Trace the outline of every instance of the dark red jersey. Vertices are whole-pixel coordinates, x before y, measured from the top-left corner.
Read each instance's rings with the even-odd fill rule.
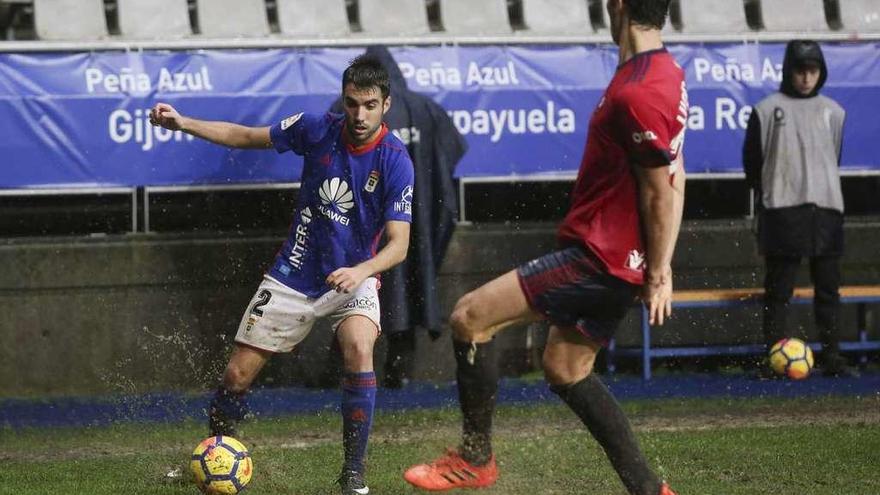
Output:
[[[645,265],[645,253],[640,219],[637,182],[632,167],[669,167],[670,175],[684,172],[681,156],[688,111],[688,103],[683,71],[664,48],[637,54],[620,66],[594,112],[589,125],[587,141],[576,183],[572,192],[570,209],[558,231],[560,245],[583,245],[592,251],[604,265],[609,274],[634,284],[642,284]]]

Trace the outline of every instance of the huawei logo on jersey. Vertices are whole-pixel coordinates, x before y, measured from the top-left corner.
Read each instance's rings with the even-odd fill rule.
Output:
[[[633,249],[629,253],[627,257],[626,264],[626,268],[634,270],[640,271],[644,269],[645,259],[645,254],[637,250]]]
[[[350,222],[349,216],[344,215],[354,206],[353,193],[347,183],[336,176],[335,178],[325,180],[319,189],[318,194],[322,204],[316,205],[317,210],[323,215],[333,221],[345,226],[349,226]]]
[[[353,199],[353,194],[346,182],[337,177],[324,181],[319,191],[319,197],[324,205],[332,205],[338,211],[344,214],[348,212],[354,204]]]

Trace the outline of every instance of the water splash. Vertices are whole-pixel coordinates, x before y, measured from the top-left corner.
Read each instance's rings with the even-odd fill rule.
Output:
[[[190,331],[172,330],[166,333],[161,333],[144,326],[136,336],[135,354],[120,356],[111,367],[99,370],[99,376],[105,389],[114,393],[133,395],[157,391],[201,391],[215,386],[223,372],[230,344],[224,335],[219,335],[212,341],[206,343],[204,338]]]

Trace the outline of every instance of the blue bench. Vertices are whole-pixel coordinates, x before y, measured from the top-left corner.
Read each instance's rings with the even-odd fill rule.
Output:
[[[763,344],[689,346],[651,347],[651,328],[648,322],[648,313],[644,305],[640,305],[641,318],[642,346],[637,348],[617,348],[614,339],[608,345],[608,371],[612,374],[615,370],[614,359],[618,356],[637,356],[641,358],[642,376],[644,380],[651,380],[651,359],[659,357],[676,357],[761,354],[766,351]],[[740,289],[690,290],[675,292],[672,305],[674,309],[713,308],[738,307],[762,304],[764,290],[757,288]],[[848,352],[862,352],[861,360],[864,364],[868,360],[864,352],[880,350],[880,341],[868,340],[867,323],[867,304],[880,303],[880,286],[847,286],[840,289],[841,304],[855,304],[857,309],[858,340],[840,343],[841,351]],[[791,304],[812,304],[814,292],[812,288],[797,288],[793,296]],[[810,347],[816,351],[821,350],[821,344],[811,342]]]

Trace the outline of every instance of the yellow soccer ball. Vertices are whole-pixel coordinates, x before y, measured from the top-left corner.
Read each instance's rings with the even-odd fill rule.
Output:
[[[779,375],[795,380],[805,379],[810,373],[814,364],[814,360],[812,350],[802,340],[795,338],[784,338],[772,346],[769,353],[769,360],[771,369]]]
[[[247,448],[240,442],[234,438],[227,436],[212,436],[202,441],[194,450],[191,459],[190,467],[195,477],[196,483],[201,491],[210,495],[221,494],[227,495],[240,493],[251,479],[253,471],[253,463]]]

